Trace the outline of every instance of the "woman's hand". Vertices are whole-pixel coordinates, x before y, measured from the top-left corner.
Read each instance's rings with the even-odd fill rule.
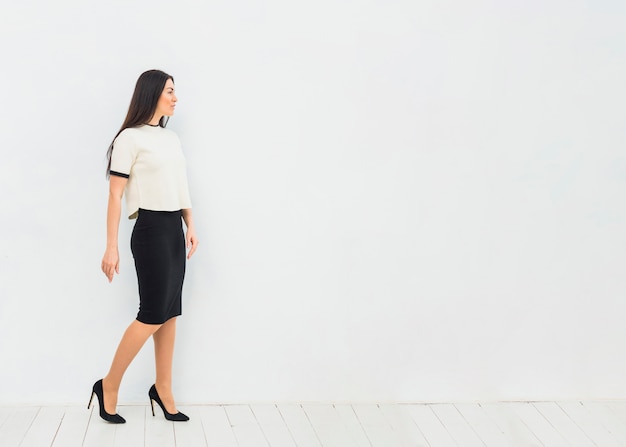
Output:
[[[110,283],[113,280],[114,272],[119,274],[119,253],[117,247],[113,248],[107,248],[103,257],[101,266],[102,270],[107,277]]]
[[[193,226],[189,228],[187,228],[186,237],[186,247],[189,251],[187,255],[187,259],[190,259],[193,254],[195,251],[198,245],[198,240],[195,231],[194,227]]]
[[[191,208],[182,210],[182,216],[184,221],[187,228],[185,239],[187,251],[188,249],[187,259],[190,259],[196,249],[198,244],[198,240],[196,235],[192,212]]]

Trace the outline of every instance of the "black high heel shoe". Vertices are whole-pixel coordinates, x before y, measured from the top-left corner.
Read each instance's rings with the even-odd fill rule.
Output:
[[[98,396],[99,408],[99,413],[101,418],[108,422],[116,424],[124,423],[127,421],[118,414],[110,414],[105,411],[104,405],[102,378],[93,385],[92,393],[88,405],[88,409],[90,408],[94,395]]]
[[[170,421],[188,421],[189,417],[184,414],[180,412],[173,414],[169,413],[166,409],[160,398],[156,389],[155,385],[152,385],[149,391],[149,397],[152,409],[153,418],[155,416],[154,407],[154,402],[156,402],[161,408],[163,412],[166,419]]]

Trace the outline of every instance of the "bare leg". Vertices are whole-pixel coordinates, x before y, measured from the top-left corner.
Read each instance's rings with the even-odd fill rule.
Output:
[[[126,330],[118,347],[108,374],[103,379],[103,390],[106,412],[112,414],[116,413],[117,398],[120,385],[123,376],[126,370],[139,351],[145,343],[147,339],[159,329],[162,325],[155,325],[147,324],[134,320]]]
[[[172,369],[176,327],[176,316],[165,322],[153,335],[155,352],[156,374],[156,378],[155,385],[158,393],[167,411],[173,414],[177,413],[174,398],[172,392]]]

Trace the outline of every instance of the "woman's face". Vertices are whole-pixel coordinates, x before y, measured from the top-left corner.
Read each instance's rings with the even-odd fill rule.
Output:
[[[168,79],[162,92],[157,104],[155,115],[160,116],[172,116],[174,113],[175,106],[177,99],[175,92],[174,84],[172,80]]]

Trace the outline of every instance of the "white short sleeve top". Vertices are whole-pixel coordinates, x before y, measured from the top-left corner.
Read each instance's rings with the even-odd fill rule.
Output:
[[[191,208],[191,203],[186,172],[186,163],[179,138],[172,130],[157,126],[143,125],[139,127],[124,129],[114,141],[112,149],[110,174],[123,177],[128,179],[125,189],[126,204],[129,220],[137,217],[139,208],[157,211],[176,211],[182,209]]]

